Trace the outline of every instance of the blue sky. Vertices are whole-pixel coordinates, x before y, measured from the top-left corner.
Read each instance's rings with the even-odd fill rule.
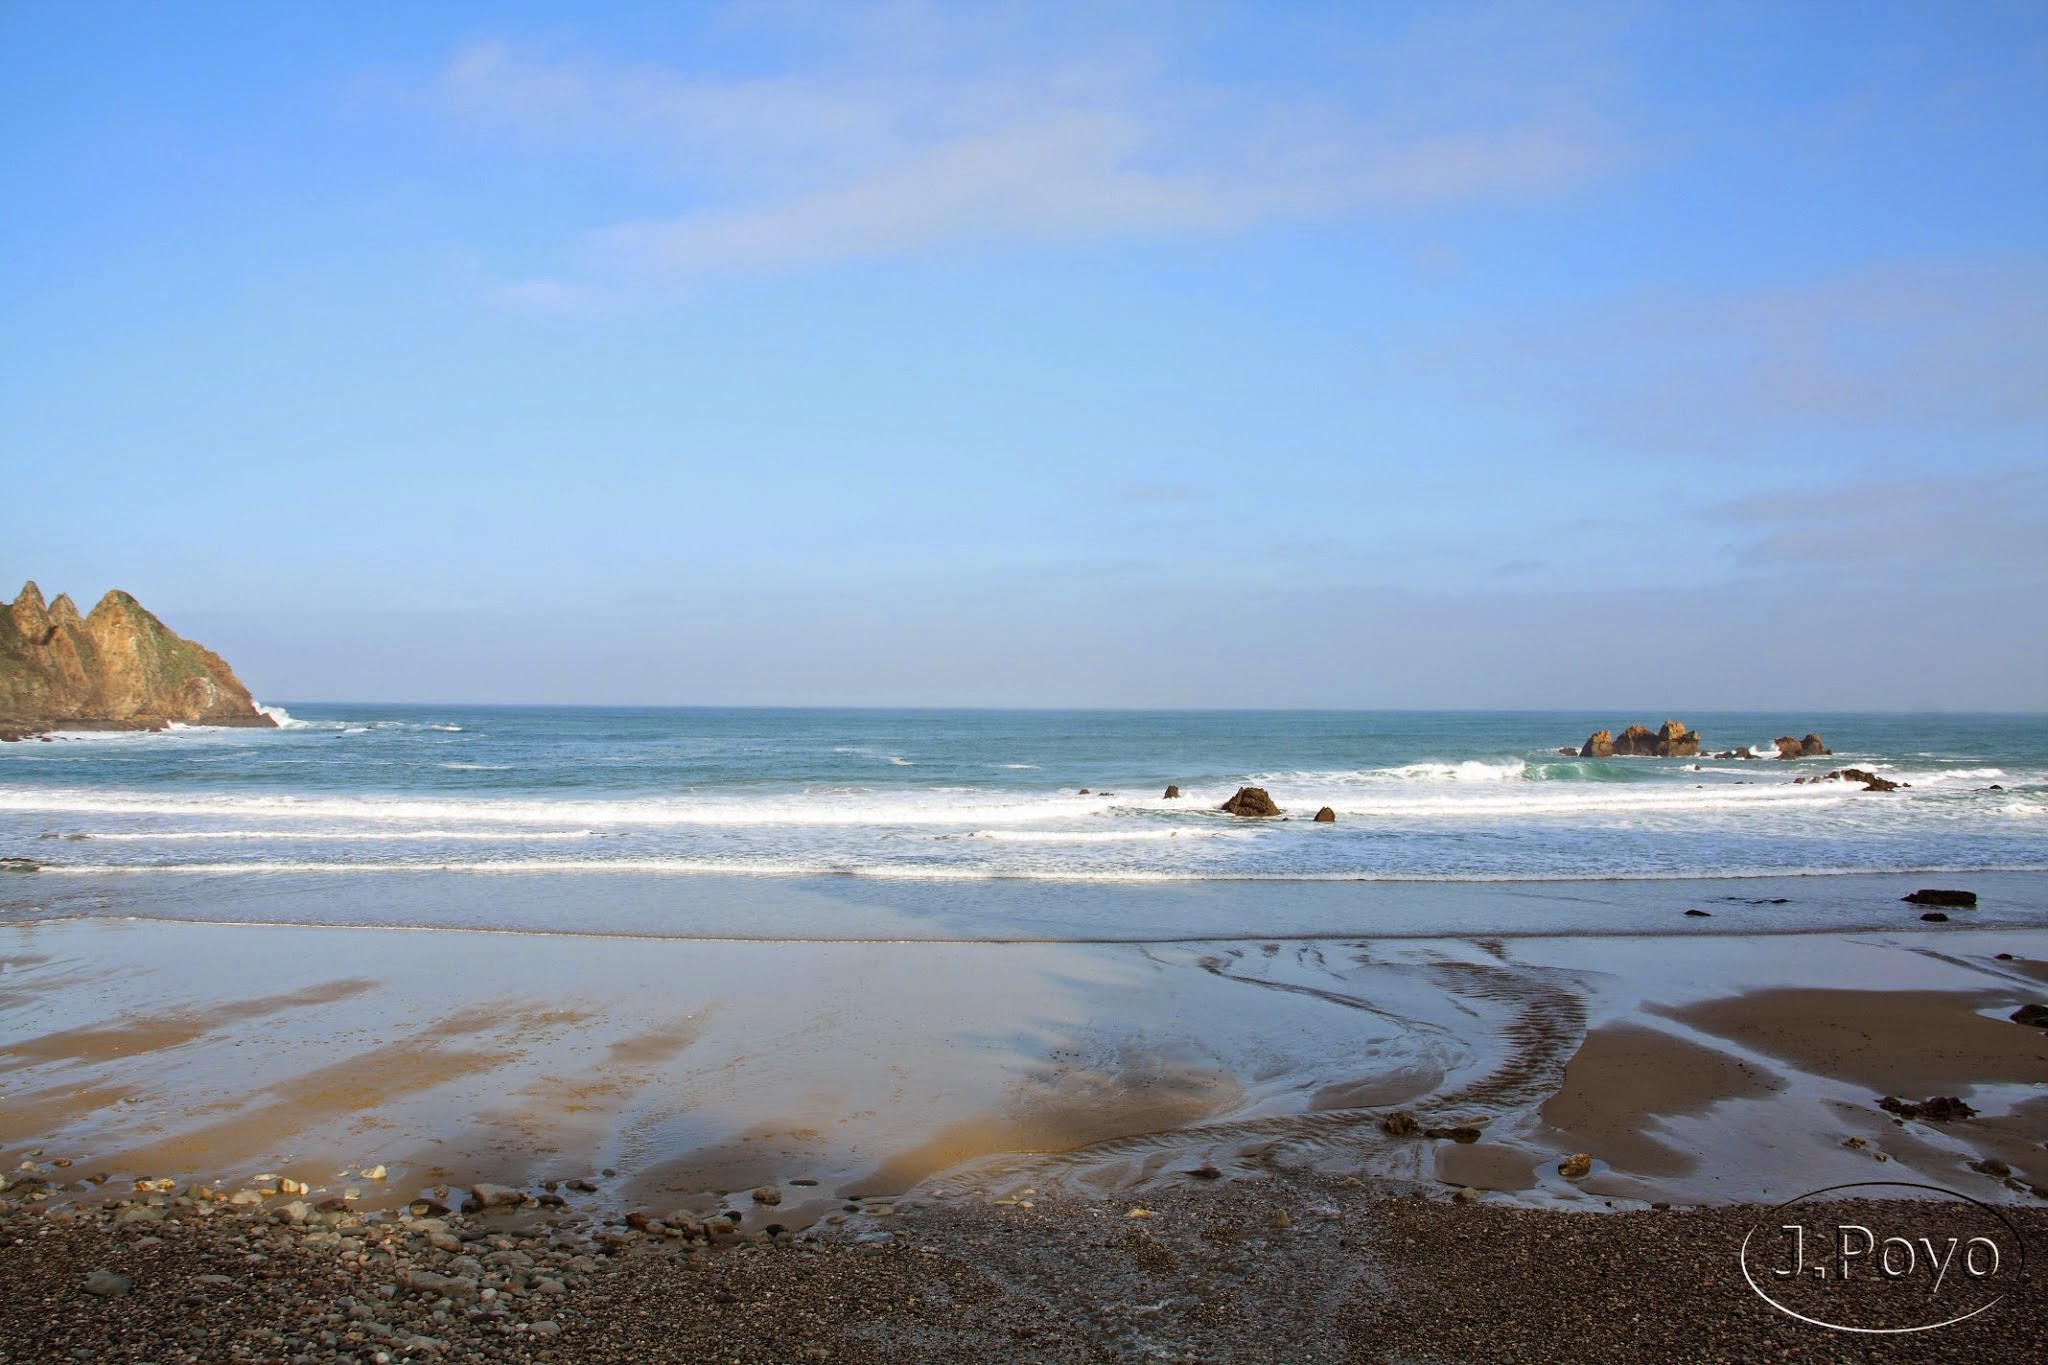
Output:
[[[2037,5],[589,5],[0,7],[0,457],[14,498],[0,572],[89,600],[117,584],[225,654],[265,698],[1003,705],[2048,707],[2048,12]]]

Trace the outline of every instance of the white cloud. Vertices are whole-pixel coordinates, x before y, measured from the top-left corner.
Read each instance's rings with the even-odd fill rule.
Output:
[[[730,271],[791,269],[964,246],[1221,233],[1268,223],[1378,212],[1410,212],[1491,197],[1547,195],[1576,187],[1616,164],[1620,141],[1582,100],[1558,95],[1554,73],[1531,74],[1525,99],[1501,75],[1502,50],[1486,54],[1485,94],[1463,109],[1436,83],[1418,82],[1384,49],[1357,63],[1357,88],[1224,87],[1174,70],[1171,24],[1149,38],[1069,36],[1064,50],[1040,31],[1012,57],[990,40],[986,13],[968,37],[940,11],[886,10],[892,58],[868,43],[788,59],[771,74],[744,77],[481,41],[458,53],[439,78],[440,106],[468,130],[584,158],[608,158],[677,199],[675,212],[591,226],[583,247],[586,270],[683,279]]]

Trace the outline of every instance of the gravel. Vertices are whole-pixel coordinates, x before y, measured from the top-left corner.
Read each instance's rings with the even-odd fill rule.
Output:
[[[1988,1314],[1935,1332],[1877,1339],[1824,1331],[1776,1314],[1746,1288],[1734,1252],[1759,1211],[1742,1208],[1568,1212],[1397,1191],[1282,1172],[1265,1178],[1197,1181],[1127,1197],[897,1200],[893,1217],[857,1214],[793,1237],[711,1236],[705,1227],[642,1218],[640,1228],[514,1210],[418,1219],[323,1208],[294,1223],[267,1208],[167,1195],[95,1206],[0,1202],[0,1365],[76,1360],[176,1363],[205,1361],[912,1362],[1252,1361],[1317,1362],[1902,1360],[2037,1361],[2048,1358],[2048,1311],[2037,1270]],[[2005,1208],[2040,1256],[2048,1257],[2048,1209]],[[126,1295],[89,1292],[94,1278],[128,1280]],[[118,1221],[131,1208],[158,1209],[162,1218]]]

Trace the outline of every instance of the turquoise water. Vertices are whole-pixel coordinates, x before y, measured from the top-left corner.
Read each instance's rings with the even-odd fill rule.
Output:
[[[1024,878],[1053,881],[1664,879],[1782,874],[2048,868],[2048,721],[2041,717],[1700,714],[1684,716],[1709,748],[1768,748],[1773,736],[1819,730],[1836,754],[1799,762],[1563,758],[1591,731],[1664,716],[1548,713],[1146,713],[525,708],[294,704],[281,730],[84,736],[0,746],[0,850],[69,874],[156,868],[221,875],[260,871],[319,875],[438,868],[541,872],[595,869],[663,876],[834,873],[921,880]],[[1240,784],[1265,786],[1292,819],[1242,822],[1213,809]],[[1849,764],[1911,784],[1884,796],[1839,783],[1794,784]],[[1322,804],[1338,813],[1334,826],[1308,821]]]

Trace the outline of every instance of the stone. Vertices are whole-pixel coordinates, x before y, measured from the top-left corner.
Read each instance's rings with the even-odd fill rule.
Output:
[[[496,1184],[480,1183],[471,1186],[471,1196],[480,1209],[523,1205],[528,1197],[520,1190]]]
[[[1226,813],[1242,817],[1266,817],[1279,816],[1282,812],[1263,788],[1242,787],[1219,808]]]
[[[1901,898],[1904,902],[1923,905],[1940,906],[1951,908],[1975,908],[1978,900],[1976,893],[1964,890],[1929,888],[1921,888]]]
[[[2048,1005],[2030,1003],[2021,1006],[2007,1017],[2014,1022],[2048,1028]]]
[[[1773,741],[1779,759],[1786,760],[1796,759],[1803,756],[1803,746],[1801,741],[1789,736],[1781,736]]]
[[[1683,912],[1685,916],[1692,917],[1711,917],[1710,913],[1697,908],[1688,908]]]
[[[1568,1179],[1580,1179],[1591,1172],[1592,1160],[1589,1154],[1579,1153],[1564,1157],[1558,1164],[1558,1173]]]
[[[780,1205],[782,1198],[780,1191],[773,1187],[763,1186],[752,1190],[751,1199],[756,1203],[769,1206]]]
[[[1463,1204],[1475,1204],[1481,1201],[1482,1194],[1478,1189],[1470,1187],[1461,1187],[1455,1191],[1453,1198],[1457,1202]]]
[[[1884,1096],[1878,1100],[1878,1107],[1902,1119],[1924,1119],[1931,1122],[1945,1122],[1963,1120],[1974,1117],[1977,1111],[1958,1097],[1937,1095],[1918,1103],[1901,1100],[1892,1096]]]
[[[1815,733],[1808,733],[1800,742],[1800,753],[1802,757],[1828,756],[1831,752],[1825,745],[1819,735]]]
[[[559,1336],[561,1331],[559,1324],[552,1320],[541,1320],[529,1324],[528,1329],[530,1334],[544,1338],[553,1338]]]
[[[1938,923],[1944,923],[1949,921],[1949,916],[1943,912],[1935,911],[1930,911],[1921,914],[1920,919],[1925,922]]]
[[[1394,1136],[1405,1136],[1418,1132],[1421,1126],[1413,1114],[1406,1111],[1398,1111],[1382,1119],[1380,1126],[1385,1133]]]
[[[1180,788],[1176,785],[1168,785],[1164,791],[1162,799],[1172,800],[1181,799],[1181,794]]]
[[[1449,1140],[1463,1144],[1477,1143],[1481,1136],[1480,1130],[1470,1126],[1460,1125],[1447,1127],[1433,1127],[1425,1130],[1424,1137],[1437,1140]]]
[[[373,1181],[382,1181],[386,1179],[388,1174],[387,1167],[381,1163],[361,1171],[362,1179]]]
[[[99,1297],[122,1297],[131,1293],[132,1283],[128,1277],[106,1269],[99,1269],[91,1273],[83,1283],[84,1292]]]
[[[1640,724],[1630,725],[1618,737],[1605,728],[1592,734],[1578,752],[1584,758],[1603,758],[1619,756],[1652,757],[1696,757],[1700,751],[1698,735],[1675,720],[1666,720],[1655,733]]]
[[[1840,780],[1847,782],[1862,782],[1866,791],[1887,792],[1898,790],[1903,785],[1870,772],[1854,768],[1846,768],[1823,775],[1814,781]]]
[[[1334,823],[1337,818],[1332,807],[1324,806],[1317,811],[1313,818],[1314,823]]]

